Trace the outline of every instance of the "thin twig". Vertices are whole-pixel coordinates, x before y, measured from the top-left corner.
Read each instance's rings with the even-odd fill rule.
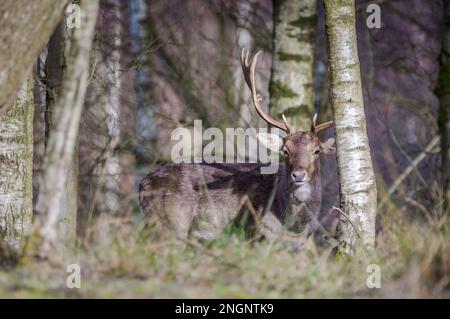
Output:
[[[429,155],[429,153],[433,151],[440,141],[440,136],[435,136],[426,147],[411,163],[403,172],[391,186],[388,190],[386,195],[380,203],[377,209],[381,209],[384,206],[388,199],[397,189],[410,173]]]
[[[396,145],[405,158],[407,159],[410,164],[414,161],[413,160],[407,153],[404,149],[401,144],[398,140],[396,136],[393,131],[389,128],[389,132],[393,141]],[[413,167],[413,168],[417,175],[420,181],[426,189],[428,187],[427,183],[418,169],[417,166]]]
[[[407,196],[405,199],[406,202],[409,203],[415,207],[424,214],[428,221],[428,222],[432,223],[435,221],[434,218],[433,214],[423,205],[417,201],[412,198]]]
[[[361,236],[357,228],[350,219],[348,215],[341,209],[335,206],[333,206],[332,209],[335,210],[336,210],[346,218],[351,225],[355,231],[358,237],[361,238]]]

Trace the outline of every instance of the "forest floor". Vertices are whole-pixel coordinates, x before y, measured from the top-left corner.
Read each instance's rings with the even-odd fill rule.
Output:
[[[254,242],[245,239],[237,232],[227,233],[222,240],[204,244],[197,242],[180,245],[151,240],[151,235],[131,223],[118,219],[104,220],[90,232],[88,244],[83,244],[84,249],[78,249],[76,254],[66,257],[55,253],[49,260],[43,261],[27,258],[19,259],[16,264],[7,263],[4,256],[0,270],[0,298],[19,298],[336,298],[356,297],[407,298],[425,297],[450,298],[450,232],[448,219],[412,222],[394,214],[380,218],[383,225],[378,237],[376,251],[370,253],[358,250],[352,257],[342,254],[332,255],[329,250],[316,247],[311,239],[299,253],[280,245],[270,245],[264,241]],[[81,288],[68,288],[66,281],[71,272],[67,272],[68,263],[80,265],[81,275]],[[380,288],[368,288],[377,284],[377,274],[380,274]]]

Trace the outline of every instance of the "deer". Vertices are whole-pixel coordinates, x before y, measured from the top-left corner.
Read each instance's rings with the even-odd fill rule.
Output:
[[[264,112],[261,105],[262,99],[256,88],[255,70],[260,50],[249,61],[249,52],[243,49],[241,53],[241,65],[245,81],[250,90],[252,102],[257,114],[270,125],[279,129],[282,134],[266,133],[257,133],[257,139],[267,148],[285,157],[285,163],[280,164],[277,172],[272,174],[262,174],[260,170],[262,163],[170,163],[157,165],[143,178],[139,185],[139,202],[144,212],[153,213],[157,216],[164,233],[168,233],[184,241],[190,236],[205,239],[215,239],[222,235],[228,225],[241,215],[243,210],[256,212],[259,221],[257,229],[261,236],[272,242],[277,240],[283,233],[287,218],[294,216],[296,223],[303,226],[302,237],[308,237],[317,230],[322,193],[319,158],[322,153],[328,155],[336,153],[334,137],[322,142],[319,138],[319,133],[334,126],[331,121],[316,125],[317,112],[312,119],[309,131],[293,131],[283,113],[281,122]]]

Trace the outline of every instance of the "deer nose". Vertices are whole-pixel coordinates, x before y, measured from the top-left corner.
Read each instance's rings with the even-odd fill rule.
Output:
[[[294,182],[304,182],[307,175],[307,174],[306,170],[302,170],[304,169],[300,170],[293,171],[291,175]]]

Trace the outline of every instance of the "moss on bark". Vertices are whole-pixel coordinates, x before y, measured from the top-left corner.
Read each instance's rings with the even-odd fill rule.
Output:
[[[316,26],[316,0],[292,0],[290,1],[274,1],[274,50],[270,88],[270,111],[275,115],[285,114],[290,125],[297,130],[308,130],[314,107],[314,91],[311,84],[314,80],[314,42]]]

